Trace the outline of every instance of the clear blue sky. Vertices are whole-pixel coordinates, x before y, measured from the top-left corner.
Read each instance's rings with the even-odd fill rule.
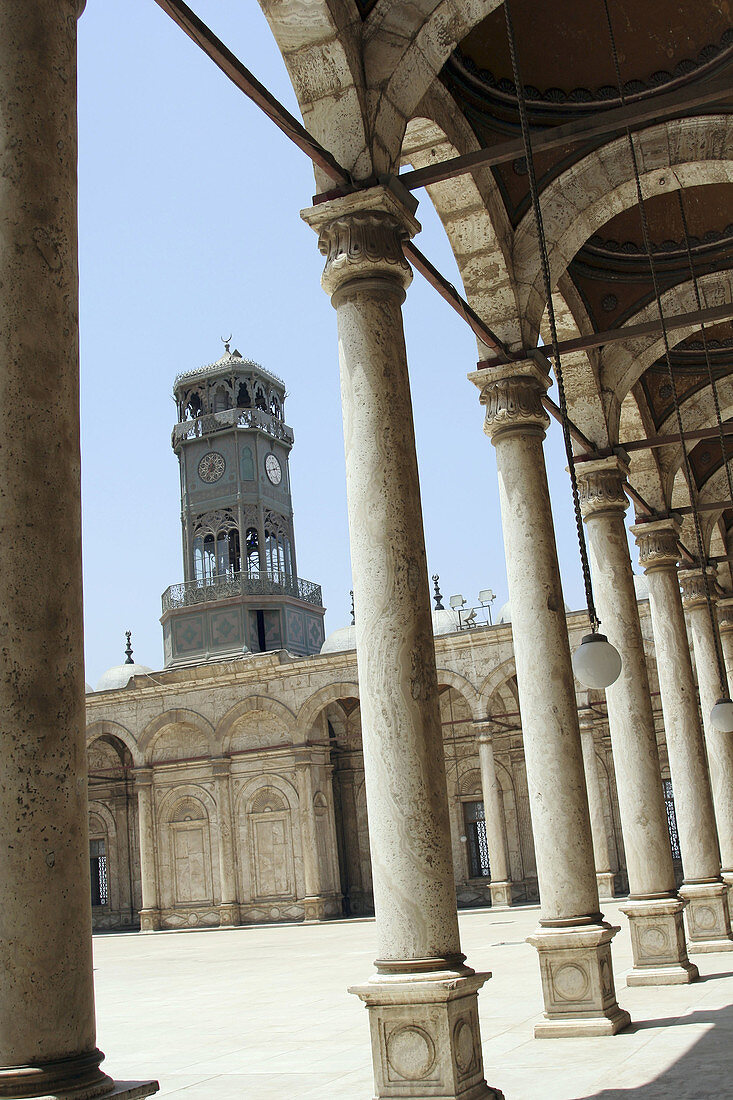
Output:
[[[315,190],[311,164],[235,88],[151,0],[89,0],[79,28],[81,346],[86,676],[93,686],[105,669],[123,660],[124,630],[132,629],[136,661],[161,669],[160,594],[183,577],[177,463],[169,443],[176,411],[170,394],[175,373],[213,361],[222,353],[221,337],[233,332],[233,346],[283,377],[290,391],[286,416],[296,435],[291,467],[299,573],[323,585],[327,632],[348,622],[350,575],[335,315],[319,284],[322,262],[313,233],[298,217]],[[495,609],[507,599],[494,453],[483,431],[477,392],[464,376],[476,366],[476,340],[448,306],[416,274],[404,311],[416,423],[429,570],[440,574],[444,597],[461,591],[470,604],[487,585],[498,593]],[[195,0],[195,10],[265,84],[297,115],[297,107],[284,66],[256,0]],[[559,427],[553,425],[546,448],[567,603],[576,609],[583,602],[567,476]],[[421,248],[460,287],[448,242],[425,192],[420,193]]]

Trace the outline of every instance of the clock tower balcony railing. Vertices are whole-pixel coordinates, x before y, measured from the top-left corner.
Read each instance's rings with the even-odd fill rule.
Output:
[[[204,579],[199,579],[170,586],[162,596],[162,612],[179,608],[213,601],[242,596],[289,596],[318,607],[323,607],[321,586],[309,581],[294,577],[284,572],[246,572],[227,573]]]
[[[172,444],[175,451],[182,441],[209,436],[218,431],[234,427],[238,427],[259,430],[273,438],[292,446],[294,439],[293,430],[272,414],[262,409],[246,409],[236,408],[199,416],[192,420],[183,421],[174,427],[172,435]]]

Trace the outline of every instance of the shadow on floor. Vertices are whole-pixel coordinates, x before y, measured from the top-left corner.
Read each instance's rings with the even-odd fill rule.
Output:
[[[674,1028],[680,1025],[709,1025],[696,1043],[654,1080],[637,1087],[605,1089],[597,1093],[587,1094],[574,1100],[673,1100],[722,1100],[733,1095],[733,1004],[716,1009],[698,1010],[682,1017],[642,1021],[633,1030],[641,1030],[653,1028],[667,1028],[666,1042],[670,1039]]]

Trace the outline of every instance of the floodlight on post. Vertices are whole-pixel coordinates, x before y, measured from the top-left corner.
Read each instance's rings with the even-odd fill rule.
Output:
[[[465,598],[461,594],[457,594],[450,597],[449,602],[451,609],[455,610],[459,610],[465,606],[466,602]]]
[[[488,615],[489,625],[493,625],[491,611],[491,604],[496,600],[496,595],[490,588],[482,590],[478,593],[478,599],[482,606],[486,608]]]

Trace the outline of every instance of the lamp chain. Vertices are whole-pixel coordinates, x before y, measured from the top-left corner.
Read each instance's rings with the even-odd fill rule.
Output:
[[[574,461],[574,454],[568,420],[566,398],[552,292],[550,269],[542,213],[537,184],[523,82],[521,76],[509,0],[504,0],[504,7],[508,42],[518,103],[521,129],[524,146],[532,206],[536,225],[551,338],[552,352],[558,391],[562,430],[571,484],[574,513],[589,621],[592,633],[596,633],[600,624],[595,605]]]

